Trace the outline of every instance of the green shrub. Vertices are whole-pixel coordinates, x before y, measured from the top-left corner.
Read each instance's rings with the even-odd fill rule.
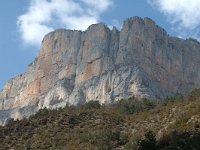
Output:
[[[120,112],[121,113],[128,114],[132,114],[140,112],[147,111],[152,109],[156,106],[154,101],[151,101],[146,99],[138,100],[140,99],[130,98],[127,100],[123,100],[123,99],[119,101],[115,104],[114,103],[114,108]]]
[[[138,144],[139,150],[157,150],[156,140],[155,135],[152,131],[148,131],[145,135],[144,139],[141,139]]]
[[[101,107],[100,103],[98,102],[100,101],[90,101],[86,103],[82,106],[86,109],[100,109]]]

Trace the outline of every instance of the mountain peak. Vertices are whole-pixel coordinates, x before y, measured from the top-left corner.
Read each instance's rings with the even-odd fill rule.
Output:
[[[67,103],[71,105],[75,105],[93,100],[97,100],[101,103],[109,103],[134,96],[139,98],[160,99],[180,93],[186,93],[196,88],[200,88],[200,73],[199,69],[200,63],[200,45],[195,42],[191,42],[168,36],[165,30],[158,26],[154,21],[149,18],[133,17],[125,20],[120,32],[115,27],[111,30],[104,24],[100,23],[91,25],[86,31],[59,29],[46,35],[42,43],[41,50],[38,56],[25,73],[10,80],[5,86],[3,90],[0,94],[0,124],[4,124],[8,118],[18,119],[29,116],[34,113],[39,109],[46,107],[51,109],[59,107],[64,107]]]

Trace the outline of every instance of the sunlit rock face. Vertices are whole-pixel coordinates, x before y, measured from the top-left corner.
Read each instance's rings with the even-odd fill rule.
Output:
[[[174,37],[170,37],[165,30],[155,24],[155,22],[148,18],[142,19],[138,17],[133,17],[124,21],[121,31],[119,31],[114,27],[112,30],[102,23],[91,25],[85,32],[73,30],[60,29],[50,33],[45,36],[42,42],[41,50],[38,56],[28,67],[26,72],[8,81],[0,94],[0,124],[5,124],[9,118],[20,119],[34,114],[37,110],[46,107],[52,109],[58,107],[63,107],[67,103],[71,105],[75,105],[87,102],[93,100],[97,100],[101,103],[110,103],[121,99],[125,99],[133,96],[141,98],[160,99],[179,93],[186,93],[195,88],[200,88],[200,44],[194,39],[185,40]]]

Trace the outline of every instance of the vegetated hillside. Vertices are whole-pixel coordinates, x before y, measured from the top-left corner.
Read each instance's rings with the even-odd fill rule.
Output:
[[[184,96],[179,95],[174,97],[169,98],[164,101],[150,101],[145,99],[140,101],[135,98],[131,98],[127,100],[122,100],[114,104],[107,106],[100,106],[97,101],[93,101],[81,106],[67,106],[64,108],[56,110],[51,110],[45,109],[41,110],[35,115],[28,119],[24,119],[20,121],[10,121],[8,125],[0,128],[0,149],[40,149],[66,149],[71,150],[75,149],[84,150],[128,149],[146,149],[151,150],[158,149],[189,150],[196,149],[200,149],[200,90],[196,90],[188,95]]]

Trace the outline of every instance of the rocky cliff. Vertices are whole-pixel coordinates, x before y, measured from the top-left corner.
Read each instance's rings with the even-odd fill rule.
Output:
[[[148,18],[133,17],[124,21],[121,31],[119,31],[114,27],[111,31],[105,24],[97,24],[91,25],[85,32],[73,30],[60,29],[46,35],[43,40],[41,50],[38,57],[28,67],[27,71],[23,74],[16,77],[8,81],[0,94],[0,124],[5,124],[9,118],[19,119],[29,116],[34,113],[39,109],[45,107],[50,108],[63,107],[67,104],[74,105],[92,100],[98,100],[102,103],[108,103],[133,96],[152,99],[161,99],[179,93],[186,93],[195,88],[200,88],[200,43],[192,39],[185,40],[174,37],[170,37],[165,30],[155,24],[155,22]]]

